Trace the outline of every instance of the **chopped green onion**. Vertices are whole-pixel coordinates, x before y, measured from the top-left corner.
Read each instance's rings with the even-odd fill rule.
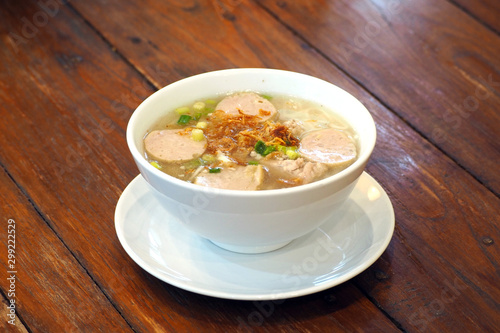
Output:
[[[296,159],[300,156],[298,152],[293,150],[287,150],[286,152],[286,156],[287,155],[289,159],[295,160]]]
[[[272,98],[273,97],[268,95],[262,94],[260,96],[267,100],[271,100]]]
[[[266,156],[277,149],[276,148],[275,146],[266,146],[266,147],[263,153],[261,154],[264,156]]]
[[[207,154],[209,153],[202,155],[202,159],[204,162],[211,163],[216,161],[216,156],[212,154]]]
[[[257,161],[248,161],[248,165],[259,165],[259,162]]]
[[[204,109],[205,107],[205,103],[201,102],[197,102],[193,104],[193,109],[197,111],[200,111]]]
[[[288,156],[289,159],[296,159],[300,156],[298,152],[297,151],[298,147],[296,146],[288,146],[278,145],[277,150]]]
[[[260,140],[255,144],[254,148],[257,153],[262,155],[264,152],[266,148],[266,146],[264,142]]]
[[[296,146],[288,146],[278,145],[277,149],[281,152],[286,153],[286,151],[295,151],[299,148]]]
[[[205,101],[205,104],[210,105],[215,105],[217,102],[216,101],[212,99],[209,99]]]
[[[221,168],[219,167],[215,167],[217,168],[209,168],[209,173],[219,173],[221,172]]]
[[[197,142],[204,140],[204,134],[203,130],[196,128],[191,131],[191,138],[195,141],[199,141]]]
[[[196,126],[198,128],[204,129],[207,128],[208,125],[207,122],[201,121],[197,123]]]
[[[194,115],[194,120],[199,120],[201,118],[202,114],[203,113],[199,112]]]
[[[184,125],[186,125],[192,118],[191,116],[187,115],[183,114],[185,115],[181,115],[177,122],[177,124]]]
[[[159,163],[155,161],[151,161],[150,164],[155,167],[155,168],[160,169],[162,168],[160,164]]]
[[[256,152],[263,156],[266,156],[277,149],[276,148],[275,146],[266,146],[264,142],[261,140],[259,140],[255,145],[254,149],[255,149]]]
[[[190,108],[188,107],[181,107],[176,109],[175,108],[175,112],[179,114],[184,114],[189,112],[190,110]]]

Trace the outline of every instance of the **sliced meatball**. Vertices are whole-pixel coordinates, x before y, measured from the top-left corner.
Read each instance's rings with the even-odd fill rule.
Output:
[[[332,166],[339,166],[343,164],[347,164],[353,162],[357,155],[355,143],[343,132],[335,129],[331,129],[318,130],[305,135],[301,141],[299,149],[300,155],[308,160],[321,163],[325,163]]]
[[[227,97],[220,101],[216,107],[216,110],[221,110],[228,114],[239,114],[240,111],[247,115],[253,115],[260,116],[263,122],[276,116],[277,112],[273,104],[266,99],[255,93],[249,92],[244,92],[242,93],[237,93]]]
[[[238,190],[258,190],[263,182],[264,176],[264,171],[261,165],[251,165],[247,166],[237,166],[230,168],[223,168],[220,173],[211,173],[207,170],[203,170],[195,179],[194,183],[203,186],[223,189]]]
[[[307,161],[302,158],[298,158],[294,160],[288,159],[279,160],[272,159],[260,162],[271,170],[277,170],[279,175],[284,173],[288,176],[284,179],[286,182],[286,178],[297,178],[300,180],[299,184],[306,184],[318,179],[324,175],[328,170],[328,166],[322,163],[319,163]]]
[[[206,140],[198,141],[193,140],[190,134],[182,133],[184,129],[167,129],[165,130],[156,130],[149,133],[144,140],[145,150],[150,158],[163,162],[185,162],[201,156],[204,152],[207,144]]]

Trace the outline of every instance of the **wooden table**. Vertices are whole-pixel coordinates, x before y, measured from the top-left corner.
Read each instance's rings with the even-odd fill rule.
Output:
[[[409,0],[253,1],[249,0],[95,1],[3,1],[0,7],[0,122],[1,277],[0,281],[2,304],[0,331],[19,332],[355,332],[498,332],[500,328],[499,220],[500,210],[500,6],[497,0]],[[130,115],[141,101],[158,89],[181,78],[208,71],[237,67],[264,67],[290,70],[316,76],[338,85],[360,99],[372,113],[377,124],[378,142],[367,170],[385,189],[394,205],[396,225],[392,241],[378,261],[352,280],[318,293],[274,303],[217,299],[179,289],[150,276],[124,252],[114,229],[114,209],[123,189],[139,173],[126,147],[125,130]]]

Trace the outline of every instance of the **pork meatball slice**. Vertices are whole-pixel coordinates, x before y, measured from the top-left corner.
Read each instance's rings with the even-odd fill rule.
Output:
[[[338,167],[350,164],[357,158],[357,150],[354,141],[343,132],[335,129],[330,128],[312,132],[304,136],[300,142],[299,151],[300,155],[307,160],[319,163],[323,163],[333,167]]]
[[[185,132],[183,129],[166,129],[164,130],[156,130],[149,133],[144,140],[145,148],[146,152],[150,158],[154,159],[160,162],[173,163],[182,163],[200,157],[205,151],[207,145],[206,138],[200,141],[196,141],[192,139],[190,134]]]
[[[300,184],[307,184],[312,182],[318,179],[324,175],[328,171],[328,167],[326,164],[307,161],[303,158],[298,158],[294,160],[288,159],[273,159],[262,161],[262,164],[269,168],[271,170],[277,170],[281,173],[283,173],[290,178],[300,179]]]
[[[203,170],[195,179],[194,183],[203,186],[223,189],[252,191],[260,189],[261,186],[264,179],[264,171],[261,165],[255,165],[241,166],[237,165],[233,167],[223,168],[220,173],[211,173],[207,170]]]
[[[244,92],[242,93],[237,93],[227,97],[220,101],[216,107],[216,110],[221,110],[228,114],[233,114],[237,115],[240,111],[246,115],[252,115],[261,117],[261,121],[265,121],[269,119],[273,119],[277,114],[277,110],[271,102],[256,93],[250,92]]]

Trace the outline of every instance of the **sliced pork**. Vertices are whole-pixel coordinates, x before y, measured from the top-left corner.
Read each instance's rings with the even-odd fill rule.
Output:
[[[309,133],[302,138],[299,149],[299,152],[301,156],[310,161],[327,164],[331,166],[339,166],[343,164],[349,164],[353,162],[357,155],[356,146],[353,140],[340,130],[330,128],[328,129],[320,130]]]
[[[298,158],[294,160],[289,159],[277,160],[269,159],[271,160],[262,161],[262,164],[269,168],[271,171],[274,170],[278,171],[278,174],[282,174],[287,175],[283,178],[284,180],[288,179],[293,180],[301,184],[306,184],[318,179],[324,175],[328,170],[328,166],[322,163],[319,163],[307,161],[302,158]]]
[[[216,107],[216,110],[221,110],[229,114],[239,114],[239,112],[249,115],[260,116],[262,121],[274,118],[277,113],[276,109],[272,103],[258,94],[250,92],[244,92],[242,93],[237,93],[227,97],[220,101]]]
[[[228,167],[224,168],[218,173],[211,173],[207,170],[203,170],[195,179],[194,183],[199,185],[223,189],[238,190],[258,190],[262,184],[264,177],[264,171],[261,165],[249,165],[247,166],[235,166],[230,168]]]
[[[149,133],[144,140],[145,149],[149,157],[158,161],[165,162],[173,162],[175,163],[188,161],[201,156],[205,151],[207,143],[206,140],[196,141],[192,139],[190,134],[185,132],[186,131],[182,129],[156,130]]]

